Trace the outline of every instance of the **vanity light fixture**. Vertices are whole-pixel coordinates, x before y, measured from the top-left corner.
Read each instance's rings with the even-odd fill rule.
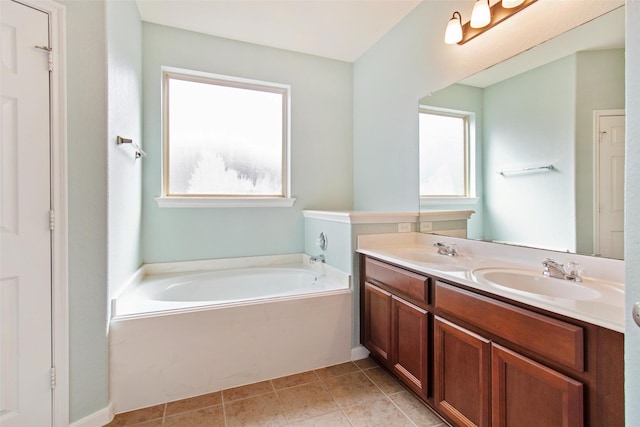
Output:
[[[514,8],[520,5],[525,1],[523,0],[502,0],[502,7],[505,8]]]
[[[473,7],[471,16],[470,25],[473,28],[482,28],[488,25],[491,21],[491,11],[489,3],[489,0],[477,0]]]
[[[461,15],[458,11],[453,13],[452,17],[448,23],[445,34],[445,44],[455,44],[461,41],[463,36],[462,28]]]
[[[537,1],[538,0],[500,0],[491,7],[489,0],[476,0],[472,12],[470,21],[462,25],[461,20],[461,14],[456,11],[450,19],[445,32],[445,43],[450,44],[463,44],[491,28]]]

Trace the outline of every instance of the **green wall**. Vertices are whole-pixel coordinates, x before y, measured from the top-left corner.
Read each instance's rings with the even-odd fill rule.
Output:
[[[135,159],[133,148],[127,145],[116,145],[117,136],[131,139],[138,144],[142,144],[142,46],[141,41],[142,25],[136,5],[133,1],[106,2],[107,7],[108,95],[108,135],[107,139],[108,171],[108,273],[109,298],[114,298],[142,263],[141,246],[141,182],[143,159]]]
[[[349,63],[224,39],[148,23],[143,23],[144,147],[149,156],[144,160],[143,181],[142,253],[145,263],[303,252],[304,248],[304,232],[303,209],[351,209],[353,196],[352,113],[352,67]],[[161,194],[161,65],[291,85],[291,195],[297,199],[293,208],[159,208],[154,199]]]
[[[537,68],[486,88],[484,98],[485,234],[485,238],[536,247],[575,252],[575,162],[574,157],[575,135],[575,54]],[[544,166],[550,164],[554,167],[552,171],[498,175],[497,171]]]
[[[107,100],[106,6],[104,1],[82,2],[67,0],[62,2],[66,8],[67,123],[68,181],[68,226],[69,240],[68,256],[69,280],[68,284],[69,358],[69,400],[70,421],[74,421],[107,407],[109,400],[108,386],[109,382],[107,324]]]

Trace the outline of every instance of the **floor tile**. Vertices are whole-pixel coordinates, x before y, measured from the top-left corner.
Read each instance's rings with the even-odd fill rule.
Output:
[[[354,427],[413,427],[412,423],[387,397],[365,402],[342,409],[344,413]]]
[[[370,357],[366,357],[368,358],[360,359],[353,362],[359,367],[359,368],[363,370],[372,368],[377,367],[379,366],[377,362],[373,359]]]
[[[367,377],[387,395],[400,392],[405,390],[401,383],[381,367],[376,367],[374,368],[368,369],[364,372]]]
[[[405,391],[400,393],[394,394],[388,397],[418,426],[421,427],[426,427],[445,426],[444,422],[437,416],[417,398],[408,391]]]
[[[384,397],[384,394],[368,379],[364,373],[358,372],[341,376],[327,378],[324,382],[328,390],[332,395],[338,404],[343,408],[346,406],[360,403],[364,401],[374,399],[380,397]]]
[[[278,390],[285,388],[297,386],[314,382],[319,381],[319,378],[314,371],[309,371],[301,373],[283,377],[271,380],[274,388]]]
[[[107,427],[125,426],[134,427],[145,427],[182,426],[189,427],[212,426],[272,426],[325,427],[374,426],[397,427],[412,425],[420,427],[446,427],[445,423],[417,398],[403,387],[400,382],[371,358],[354,361],[312,371],[306,372],[172,402],[117,415]]]
[[[127,425],[127,427],[162,427],[164,426],[163,422],[163,418],[153,420],[139,423],[131,424]],[[111,427],[111,424],[106,425]]]
[[[359,368],[352,362],[348,362],[320,369],[318,369],[315,371],[321,379],[343,375],[359,371]]]
[[[222,403],[221,392],[216,392],[194,397],[171,402],[167,403],[166,412],[166,417],[176,414],[221,404]]]
[[[166,417],[164,427],[171,427],[178,426],[183,427],[187,426],[192,427],[224,427],[225,425],[224,415],[222,405],[211,406],[213,407],[202,408],[197,410],[180,413],[176,415]]]
[[[285,389],[277,391],[277,395],[283,411],[289,422],[295,421],[320,415],[339,410],[339,407],[331,395],[325,388],[321,382],[316,382],[309,384]]]
[[[116,415],[111,423],[107,424],[107,427],[111,427],[130,426],[144,422],[159,420],[161,422],[164,415],[165,404],[162,404],[153,406]]]
[[[227,427],[244,426],[281,426],[286,425],[286,418],[281,410],[279,401],[274,391],[270,393],[231,402],[224,405]]]
[[[345,416],[342,411],[337,411],[331,413],[299,421],[289,424],[290,426],[299,427],[351,427],[351,424]]]
[[[237,400],[260,395],[266,393],[273,392],[273,387],[270,381],[263,381],[256,383],[247,385],[223,390],[222,394],[225,403]]]

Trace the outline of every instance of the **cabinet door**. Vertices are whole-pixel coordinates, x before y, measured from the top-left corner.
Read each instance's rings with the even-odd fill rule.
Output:
[[[467,426],[488,427],[490,420],[490,341],[461,327],[436,316],[434,326],[434,401],[437,408],[441,413],[448,417],[458,426]]]
[[[401,378],[417,393],[427,398],[427,375],[428,357],[427,353],[428,331],[428,316],[427,311],[394,296],[392,300],[392,330],[391,337],[392,353],[391,357],[394,372]]]
[[[494,427],[534,427],[538,426],[553,427],[583,427],[583,384],[560,373],[496,344],[492,344],[492,418]]]
[[[389,363],[390,351],[391,345],[390,341],[391,323],[391,294],[369,283],[365,282],[364,287],[364,345],[381,360]]]

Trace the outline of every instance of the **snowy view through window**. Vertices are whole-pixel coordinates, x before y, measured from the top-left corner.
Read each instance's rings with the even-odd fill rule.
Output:
[[[286,90],[269,91],[244,87],[231,86],[224,83],[216,84],[169,78],[168,83],[169,98],[168,111],[168,184],[167,195],[262,196],[283,196],[284,122],[283,109]]]

